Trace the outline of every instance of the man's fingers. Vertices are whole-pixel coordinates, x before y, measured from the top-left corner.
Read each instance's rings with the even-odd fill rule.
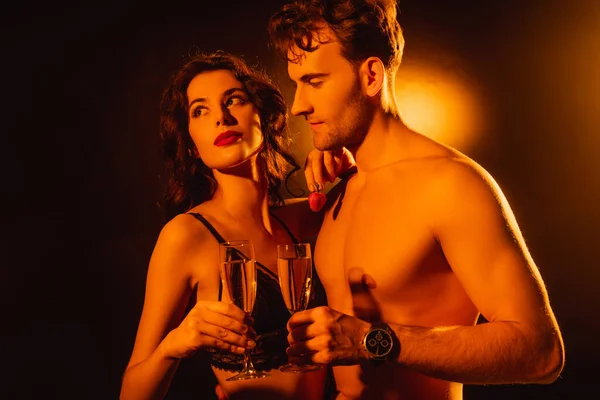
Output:
[[[304,341],[310,338],[308,334],[308,330],[312,325],[303,325],[299,326],[294,329],[289,333],[287,338],[289,343],[291,344],[297,342]]]
[[[304,169],[305,178],[307,185],[308,189],[312,192],[316,191],[315,190],[315,185],[314,172],[312,166],[308,158]]]
[[[344,365],[348,365],[355,364],[355,362],[347,361],[341,361],[345,359],[342,352],[336,352],[325,350],[314,353],[309,353],[297,355],[288,355],[288,362],[298,365],[323,364]]]
[[[333,182],[335,179],[337,175],[336,174],[336,168],[334,156],[332,152],[330,151],[325,151],[323,157],[323,162],[327,175],[327,177],[326,177],[329,182]]]
[[[329,334],[322,334],[305,341],[297,342],[291,344],[286,353],[291,356],[296,356],[308,353],[314,353],[324,351],[336,351],[336,342],[333,335]]]
[[[321,190],[322,189],[324,180],[323,177],[323,171],[322,160],[320,157],[318,160],[312,161],[308,158],[304,171],[305,177],[308,189],[312,192],[317,191],[317,184]]]
[[[302,342],[297,342],[289,346],[286,352],[289,357],[292,357],[304,355],[311,353],[315,353],[319,351],[318,344],[318,338],[317,338]]]
[[[363,283],[367,288],[372,289],[376,288],[376,281],[370,275],[364,274],[362,278],[363,282]]]
[[[308,365],[315,364],[313,361],[313,354],[306,354],[308,355],[296,356],[288,356],[288,361],[293,364],[296,365]]]
[[[308,310],[300,311],[293,314],[288,321],[287,326],[288,332],[290,332],[297,327],[303,325],[312,323],[314,320],[313,316],[312,316],[314,309],[310,309]]]
[[[316,191],[316,184],[318,184],[322,190],[323,184],[325,180],[323,176],[323,162],[321,157],[315,157],[315,158],[312,163],[312,172],[314,179],[314,183],[315,185],[312,191]]]
[[[364,273],[364,270],[360,268],[355,267],[348,270],[348,282],[352,296],[354,315],[360,319],[368,321],[373,321],[379,319],[380,315],[380,309],[370,290],[376,288],[376,282],[372,277]]]
[[[307,156],[304,167],[304,171],[305,177],[307,184],[308,189],[312,192],[317,191],[317,184],[322,188],[324,183],[323,174],[323,159],[324,155],[321,151],[314,149]]]
[[[306,341],[323,335],[328,335],[333,334],[339,332],[336,325],[328,325],[312,323],[313,324],[307,324],[296,326],[288,335],[288,341],[291,345],[296,342]]]
[[[376,286],[373,278],[366,274],[365,274],[363,269],[358,267],[348,268],[347,277],[352,295],[359,294],[369,293],[369,289],[373,288]]]

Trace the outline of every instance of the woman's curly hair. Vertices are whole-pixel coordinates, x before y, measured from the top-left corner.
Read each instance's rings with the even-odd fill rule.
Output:
[[[187,211],[193,207],[212,198],[217,187],[217,183],[211,170],[194,154],[194,144],[188,129],[189,113],[187,89],[193,78],[202,72],[220,70],[229,70],[243,86],[259,113],[264,142],[258,156],[265,166],[268,189],[269,204],[275,206],[282,205],[283,201],[279,189],[290,166],[293,172],[300,168],[289,149],[291,141],[287,121],[287,108],[284,97],[279,89],[264,72],[250,67],[242,58],[220,51],[211,54],[199,53],[190,57],[179,70],[172,75],[169,86],[163,93],[160,106],[160,133],[163,143],[163,151],[168,176],[161,205],[168,220],[179,214]]]

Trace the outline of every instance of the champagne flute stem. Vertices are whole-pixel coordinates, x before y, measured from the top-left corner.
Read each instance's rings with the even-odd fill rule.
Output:
[[[244,371],[248,371],[250,369],[251,363],[249,357],[249,350],[247,349],[245,349],[244,354],[244,365],[243,369]]]

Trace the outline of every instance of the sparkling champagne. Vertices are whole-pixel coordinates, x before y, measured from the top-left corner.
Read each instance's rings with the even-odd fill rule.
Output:
[[[232,303],[247,313],[251,313],[253,308],[256,296],[256,268],[254,260],[233,260],[222,263],[222,277],[224,289],[228,294]]]
[[[304,310],[307,308],[310,297],[312,284],[312,278],[311,257],[301,257],[297,258],[278,258],[278,276],[281,290],[286,306],[291,313]]]

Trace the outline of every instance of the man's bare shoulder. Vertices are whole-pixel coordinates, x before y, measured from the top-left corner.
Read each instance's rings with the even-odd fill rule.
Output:
[[[460,155],[456,157],[451,157],[440,161],[434,169],[432,179],[441,189],[448,191],[456,191],[461,192],[467,189],[486,189],[499,190],[497,183],[489,172],[481,165],[472,159],[464,155]]]
[[[431,185],[440,189],[448,190],[462,188],[466,185],[496,185],[490,173],[478,163],[458,150],[436,143],[430,147],[429,151],[389,164],[371,172],[372,175],[384,175],[387,180],[404,180],[411,179],[426,186]]]
[[[491,174],[481,165],[467,156],[459,155],[460,156],[428,161],[430,168],[423,168],[426,172],[420,177],[423,197],[427,199],[425,203],[432,214],[432,218],[436,219],[434,209],[439,211],[438,217],[463,216],[467,213],[471,214],[488,215],[509,212],[510,207],[500,187]]]
[[[453,184],[489,184],[489,180],[493,180],[490,175],[481,165],[465,154],[454,148],[429,138],[423,138],[423,157],[416,157],[415,163],[421,161],[422,165],[423,171],[433,173],[432,179],[438,184],[446,180]]]

